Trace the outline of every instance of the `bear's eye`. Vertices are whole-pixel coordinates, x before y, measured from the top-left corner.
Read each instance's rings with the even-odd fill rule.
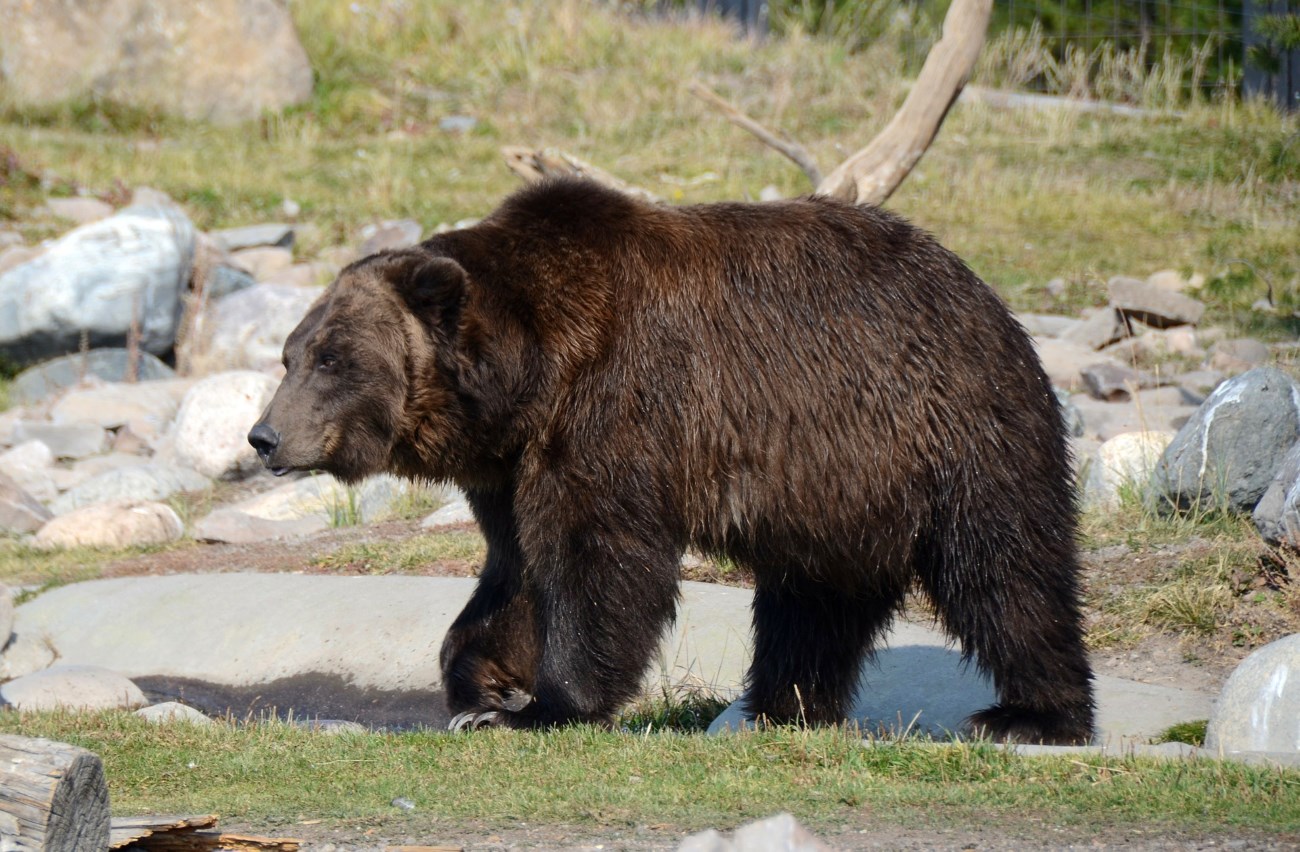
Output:
[[[318,363],[318,369],[324,371],[332,371],[337,365],[338,361],[337,356],[331,353],[325,353],[320,356]]]

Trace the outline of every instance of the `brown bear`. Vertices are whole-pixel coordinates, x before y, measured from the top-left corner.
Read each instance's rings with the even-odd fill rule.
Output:
[[[461,486],[489,544],[477,589],[446,637],[440,658],[453,722],[528,728],[575,722],[606,723],[633,696],[678,600],[680,559],[687,546],[729,558],[752,571],[754,647],[744,695],[749,714],[777,722],[833,723],[843,719],[858,686],[860,667],[915,585],[930,598],[940,622],[998,689],[999,703],[972,716],[971,727],[993,737],[1039,742],[1086,742],[1093,732],[1092,684],[1081,622],[1071,464],[1058,403],[1027,335],[994,292],[933,238],[888,212],[817,197],[778,203],[658,207],[583,181],[557,181],[524,189],[474,227],[439,235],[410,250],[380,252],[346,267],[284,345],[285,379],[249,439],[272,472],[320,469],[351,481],[382,471]]]

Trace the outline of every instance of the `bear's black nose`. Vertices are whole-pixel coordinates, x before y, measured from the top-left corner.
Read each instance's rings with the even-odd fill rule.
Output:
[[[248,441],[254,447],[264,464],[268,463],[271,455],[278,446],[280,439],[279,433],[265,423],[259,423],[253,427],[248,435]]]

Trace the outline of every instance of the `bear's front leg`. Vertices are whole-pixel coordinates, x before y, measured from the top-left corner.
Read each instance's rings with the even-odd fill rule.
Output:
[[[450,628],[444,640],[441,653],[443,680],[453,729],[493,722],[500,711],[518,710],[530,702],[540,652],[534,604],[522,585],[522,560],[513,513],[511,488],[494,490],[470,489],[466,494],[488,544],[486,564],[471,599]]]
[[[673,536],[653,520],[629,520],[629,509],[645,507],[607,490],[581,489],[581,501],[568,497],[575,491],[540,490],[515,501],[523,561],[521,595],[530,602],[537,633],[537,665],[528,692],[532,699],[520,707],[487,708],[494,714],[480,721],[520,729],[577,723],[610,724],[618,711],[640,691],[642,677],[666,626],[675,616],[679,582],[677,544]],[[634,518],[663,518],[663,513],[637,512]]]

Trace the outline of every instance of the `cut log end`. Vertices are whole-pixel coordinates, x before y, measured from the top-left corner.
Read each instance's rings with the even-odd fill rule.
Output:
[[[17,850],[46,850],[54,852],[106,849],[109,844],[110,816],[108,790],[101,761],[96,755],[81,748],[48,740],[0,734],[0,814],[6,848]]]

